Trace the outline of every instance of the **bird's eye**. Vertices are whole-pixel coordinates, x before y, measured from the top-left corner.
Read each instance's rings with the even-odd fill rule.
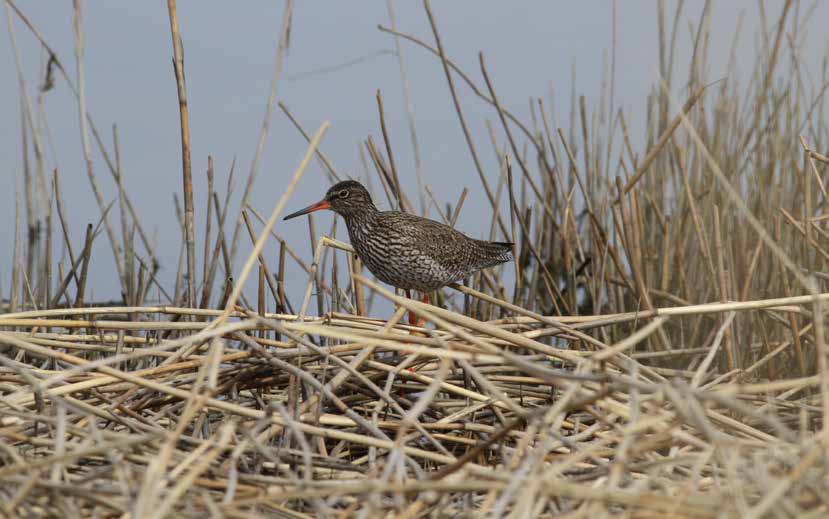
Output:
[[[338,194],[339,197],[344,199],[348,197],[349,193],[349,191],[345,189],[343,190],[341,190]]]

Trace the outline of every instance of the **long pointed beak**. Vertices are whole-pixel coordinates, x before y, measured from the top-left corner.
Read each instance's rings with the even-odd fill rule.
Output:
[[[287,220],[310,213],[316,211],[324,209],[330,209],[330,203],[326,200],[322,200],[303,209],[291,214],[284,217],[283,220]]]

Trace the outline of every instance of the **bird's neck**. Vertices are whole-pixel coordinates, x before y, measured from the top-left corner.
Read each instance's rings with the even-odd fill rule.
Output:
[[[372,205],[359,208],[342,214],[350,235],[366,233],[373,226],[380,212],[373,204]]]

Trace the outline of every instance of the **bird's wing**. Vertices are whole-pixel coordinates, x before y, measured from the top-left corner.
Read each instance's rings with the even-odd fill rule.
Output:
[[[424,255],[434,258],[451,258],[453,262],[468,264],[472,257],[472,248],[474,248],[474,240],[449,226],[432,220],[409,214],[395,211],[390,212],[401,230],[405,230],[400,238],[406,245]]]

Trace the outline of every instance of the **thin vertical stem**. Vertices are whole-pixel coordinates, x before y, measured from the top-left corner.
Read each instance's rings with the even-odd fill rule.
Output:
[[[506,153],[504,159],[504,164],[508,181],[508,187],[510,211],[511,233],[510,237],[512,242],[513,261],[515,270],[515,276],[513,302],[517,301],[521,290],[521,278],[522,276],[520,266],[518,242],[516,236],[515,224],[516,214],[515,201],[514,197],[512,172],[510,154]]]
[[[286,246],[284,240],[280,240],[279,256],[278,267],[277,288],[279,306],[277,311],[281,313],[288,311],[288,304],[286,295],[284,289]]]
[[[266,311],[265,282],[266,274],[264,263],[260,262],[259,266],[258,275],[257,306],[258,314],[264,318]],[[259,338],[265,338],[265,331],[262,329],[259,333]]]
[[[426,205],[423,193],[422,168],[422,164],[419,141],[417,137],[414,118],[414,108],[411,98],[410,87],[402,48],[399,35],[393,34],[396,56],[399,64],[404,96],[415,164],[415,170],[417,182],[420,214],[425,216],[426,212]],[[394,6],[394,0],[388,0],[386,2],[392,31],[396,30],[396,26]]]
[[[94,233],[92,224],[87,224],[85,243],[82,255],[82,266],[77,291],[75,303],[75,308],[82,308],[84,303],[84,297],[88,270]]]
[[[393,189],[397,200],[398,209],[401,211],[406,211],[401,194],[402,190],[399,179],[390,141],[386,126],[381,93],[379,89],[376,92],[376,97],[378,108],[380,122],[389,161],[391,177],[394,183]]]
[[[431,10],[429,0],[424,0],[423,2],[435,39],[437,49],[439,54],[453,102],[468,146],[478,175],[488,199],[493,208],[495,207],[495,201],[494,196],[487,181],[473,141],[465,120],[455,89],[454,82],[449,67],[449,62],[446,56],[440,37],[434,17]],[[501,218],[498,218],[498,224],[504,236],[508,236],[509,233]]]
[[[273,106],[276,99],[277,89],[285,56],[288,47],[292,23],[293,0],[286,0],[282,17],[282,23],[270,91],[256,149],[247,180],[241,203],[241,208],[245,208],[257,175],[259,162],[262,154],[269,130]],[[231,260],[235,259],[242,222],[241,214],[239,216],[231,240]]]
[[[21,234],[20,193],[18,185],[16,181],[15,186],[15,222],[12,276],[11,289],[9,300],[9,311],[13,313],[17,311],[18,301],[20,292],[21,240]]]
[[[105,202],[94,172],[91,149],[87,127],[88,123],[86,115],[84,49],[80,0],[74,0],[73,23],[78,83],[78,105],[82,144],[87,174],[97,202],[103,218],[103,223],[109,239],[118,273],[122,291],[125,291],[126,279],[121,251],[115,236],[114,230],[110,222],[105,209]]]
[[[206,201],[205,231],[204,238],[203,266],[202,271],[203,276],[202,283],[202,292],[205,293],[205,287],[208,281],[209,262],[210,254],[211,227],[212,221],[212,213],[214,186],[214,164],[212,155],[208,155],[208,167],[207,171],[208,191]]]
[[[196,273],[195,254],[193,191],[190,152],[190,138],[184,69],[184,61],[182,44],[176,12],[176,0],[167,0],[168,10],[174,55],[173,61],[178,95],[181,133],[182,159],[182,173],[184,200],[184,225],[186,249],[187,275],[187,304],[191,307],[196,306],[196,288],[195,279]]]
[[[125,199],[126,193],[123,184],[123,177],[120,158],[120,148],[116,124],[112,128],[115,159],[115,166],[117,173],[118,197],[122,232],[122,240],[125,256],[124,260],[125,264],[126,281],[125,304],[134,304],[134,289],[132,281],[132,273],[134,269],[134,248],[130,239],[129,224]]]
[[[266,223],[255,245],[238,276],[230,293],[227,298],[224,311],[212,324],[213,328],[220,325],[229,317],[241,295],[242,288],[264,246],[267,237],[276,223],[277,218],[283,209],[301,177],[305,171],[329,125],[326,120],[321,126],[307,148],[306,154],[289,182]]]

